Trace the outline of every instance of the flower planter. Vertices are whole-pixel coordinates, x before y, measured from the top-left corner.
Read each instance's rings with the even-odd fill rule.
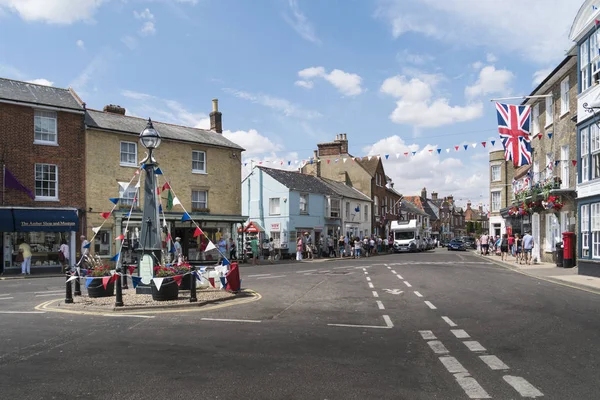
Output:
[[[179,286],[179,290],[191,290],[191,284],[193,275],[191,274],[186,274],[182,276],[182,278],[181,282]]]
[[[172,277],[168,277],[163,280],[160,290],[157,289],[154,281],[151,282],[152,298],[156,301],[160,301],[177,300],[179,291],[179,287],[176,281]]]
[[[93,279],[93,280],[87,288],[87,293],[90,298],[94,298],[107,297],[114,296],[114,292],[115,286],[114,282],[107,283],[106,289],[104,288],[102,280],[103,277],[98,277]]]

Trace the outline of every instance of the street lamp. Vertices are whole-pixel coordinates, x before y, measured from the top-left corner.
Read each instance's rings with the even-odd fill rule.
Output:
[[[142,287],[138,286],[138,293],[148,293],[150,289],[150,285],[153,275],[154,267],[160,263],[162,256],[161,231],[159,221],[159,214],[157,205],[156,190],[156,179],[155,170],[158,165],[153,156],[153,150],[159,147],[161,143],[161,137],[158,131],[154,129],[151,119],[149,117],[146,127],[140,134],[139,139],[141,144],[148,150],[148,154],[146,158],[142,163],[142,167],[145,171],[143,214],[140,241],[141,255],[138,266],[138,273],[141,278]]]

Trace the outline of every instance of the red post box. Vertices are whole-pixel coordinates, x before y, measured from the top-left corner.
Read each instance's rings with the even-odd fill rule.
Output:
[[[572,232],[562,232],[563,240],[563,268],[570,268],[574,267],[574,252],[575,234]]]

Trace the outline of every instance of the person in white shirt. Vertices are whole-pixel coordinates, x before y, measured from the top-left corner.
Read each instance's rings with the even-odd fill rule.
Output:
[[[69,246],[67,245],[65,240],[63,240],[61,245],[59,249],[60,254],[59,255],[59,261],[60,261],[63,268],[63,271],[67,271],[70,267],[69,258],[70,254],[69,253]]]

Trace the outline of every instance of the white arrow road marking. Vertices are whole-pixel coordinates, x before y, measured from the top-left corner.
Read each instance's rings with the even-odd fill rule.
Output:
[[[385,291],[390,294],[398,295],[404,292],[399,289],[382,289]]]
[[[328,324],[328,326],[347,327],[365,328],[384,329],[390,329],[394,327],[393,323],[388,315],[384,315],[382,316],[386,324],[385,326],[378,326],[362,325],[340,324]]]
[[[545,396],[541,392],[522,377],[506,375],[502,378],[517,391],[523,397],[528,397],[532,398]]]

